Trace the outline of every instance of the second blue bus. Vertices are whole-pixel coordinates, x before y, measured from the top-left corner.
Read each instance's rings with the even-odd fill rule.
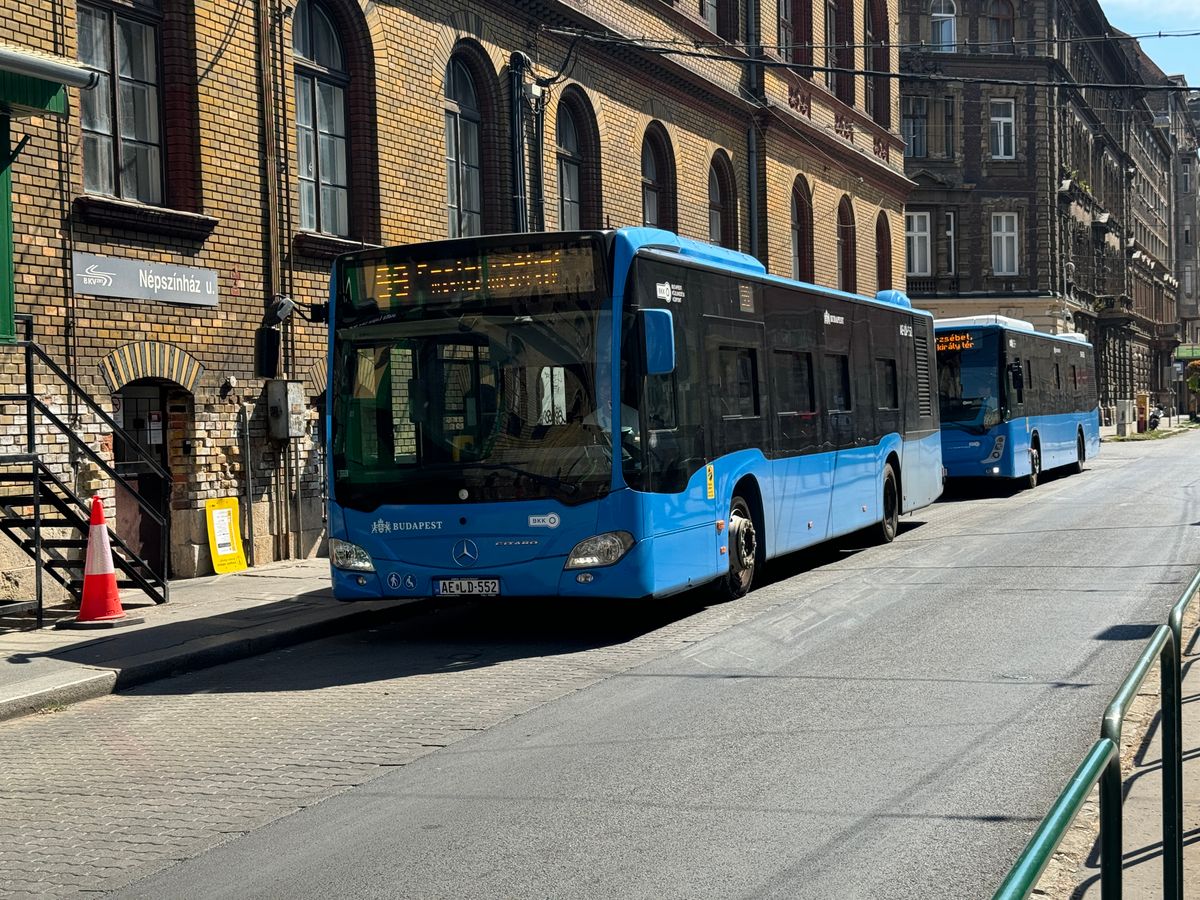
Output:
[[[937,319],[936,326],[939,406],[941,415],[943,456],[948,478],[1020,479],[1025,486],[1035,487],[1042,471],[1066,467],[1081,472],[1086,460],[1094,458],[1100,451],[1099,413],[1093,348],[1082,334],[1042,334],[1026,321],[995,315]]]

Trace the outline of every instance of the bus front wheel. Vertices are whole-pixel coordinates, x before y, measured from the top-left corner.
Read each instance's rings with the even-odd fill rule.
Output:
[[[899,506],[899,495],[896,478],[891,464],[887,464],[884,469],[882,493],[882,520],[880,534],[883,543],[889,543],[894,540],[898,532]]]
[[[728,599],[737,599],[747,594],[754,580],[758,549],[757,535],[749,505],[745,499],[740,496],[734,496],[731,502],[728,524],[729,566],[728,572],[720,581],[721,594]]]

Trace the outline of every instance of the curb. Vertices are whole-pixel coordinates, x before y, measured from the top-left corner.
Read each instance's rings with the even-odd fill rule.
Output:
[[[185,644],[131,656],[112,667],[63,662],[70,669],[37,677],[15,687],[14,693],[0,697],[0,722],[106,695],[142,684],[239,660],[284,647],[345,633],[373,625],[389,624],[423,612],[434,604],[432,598],[388,600],[386,607],[375,606],[344,611],[345,606],[318,608],[314,614],[283,627],[276,623],[256,626],[233,633],[196,639]]]

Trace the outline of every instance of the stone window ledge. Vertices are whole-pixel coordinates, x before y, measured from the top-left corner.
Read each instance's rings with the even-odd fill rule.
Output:
[[[91,224],[102,225],[124,230],[148,232],[156,234],[202,241],[208,238],[219,223],[217,218],[196,213],[132,202],[96,195],[80,195],[74,199],[74,212],[81,221]]]
[[[344,253],[376,248],[380,245],[313,232],[303,231],[296,233],[293,238],[293,248],[298,255],[312,259],[330,260]]]

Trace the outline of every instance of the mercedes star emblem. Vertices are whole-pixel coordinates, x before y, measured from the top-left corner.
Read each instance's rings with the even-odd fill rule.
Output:
[[[476,544],[470,540],[461,540],[455,544],[452,550],[452,559],[459,567],[468,567],[473,565],[479,559],[479,552]]]

